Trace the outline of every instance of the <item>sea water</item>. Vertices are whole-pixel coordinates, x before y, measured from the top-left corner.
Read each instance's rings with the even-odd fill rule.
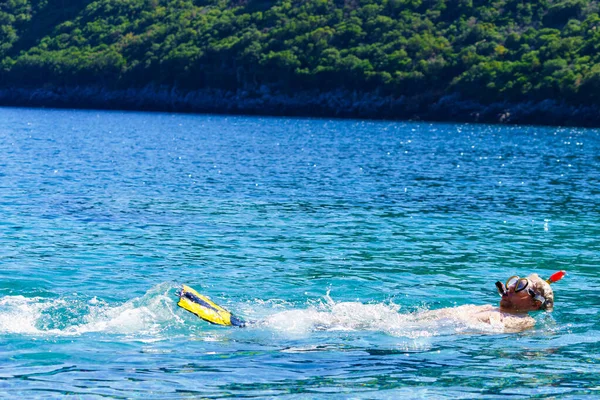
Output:
[[[156,399],[245,397],[328,398],[521,398],[525,396],[576,398],[600,395],[599,323],[600,199],[600,131],[571,128],[395,122],[0,108],[0,398],[133,398]],[[493,283],[516,274],[539,273],[543,278],[563,268],[569,275],[555,286],[555,312],[535,314],[536,328],[517,334],[448,319],[434,321],[417,318],[427,310],[471,304],[496,304],[499,298]],[[257,321],[246,329],[212,326],[176,306],[176,289],[184,282],[245,319]]]

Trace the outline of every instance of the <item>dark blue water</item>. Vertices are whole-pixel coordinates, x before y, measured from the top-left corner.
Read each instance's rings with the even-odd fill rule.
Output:
[[[52,398],[65,396],[163,399],[208,397],[389,398],[555,397],[574,398],[596,395],[600,391],[598,265],[600,258],[600,135],[598,130],[502,126],[239,117],[16,109],[0,110],[0,398]],[[564,268],[569,276],[555,285],[555,312],[535,314],[536,328],[517,334],[475,325],[414,320],[426,310],[470,304],[497,304],[494,281],[535,272],[544,277]],[[185,282],[241,316],[261,322],[244,330],[209,325],[176,306],[176,286]]]

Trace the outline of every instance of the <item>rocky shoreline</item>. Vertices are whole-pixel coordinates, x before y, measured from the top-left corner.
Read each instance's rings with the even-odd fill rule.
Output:
[[[485,105],[474,101],[466,100],[455,94],[442,96],[429,93],[414,97],[379,96],[373,93],[361,93],[342,90],[328,92],[302,91],[289,94],[270,90],[264,86],[256,91],[208,89],[185,91],[173,88],[150,86],[120,90],[113,90],[101,87],[76,87],[56,88],[0,88],[0,105],[9,106],[104,109],[233,114],[350,118],[463,122],[547,125],[561,126],[600,127],[600,108],[596,106],[574,106],[551,100],[536,102],[508,103],[504,102]]]

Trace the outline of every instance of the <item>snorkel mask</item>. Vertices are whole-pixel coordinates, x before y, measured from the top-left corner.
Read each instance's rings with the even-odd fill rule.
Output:
[[[542,307],[545,304],[546,300],[543,296],[538,293],[532,288],[528,279],[526,278],[521,278],[518,276],[511,276],[504,285],[502,282],[498,281],[495,284],[498,290],[498,293],[502,296],[506,295],[509,289],[514,286],[514,292],[517,293],[526,290],[531,296],[531,297],[540,302]],[[558,271],[550,276],[546,281],[549,285],[560,280],[566,275],[566,271]]]

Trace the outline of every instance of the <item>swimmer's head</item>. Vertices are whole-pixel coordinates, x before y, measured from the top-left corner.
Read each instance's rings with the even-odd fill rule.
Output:
[[[500,308],[505,311],[510,312],[517,312],[524,313],[539,310],[552,311],[554,302],[553,290],[550,286],[549,282],[542,279],[536,274],[532,274],[525,278],[520,278],[516,276],[509,278],[505,285],[498,281],[496,285],[502,298],[500,302]],[[564,273],[557,279],[549,281],[554,282],[561,278]],[[555,273],[552,277],[556,277]]]

